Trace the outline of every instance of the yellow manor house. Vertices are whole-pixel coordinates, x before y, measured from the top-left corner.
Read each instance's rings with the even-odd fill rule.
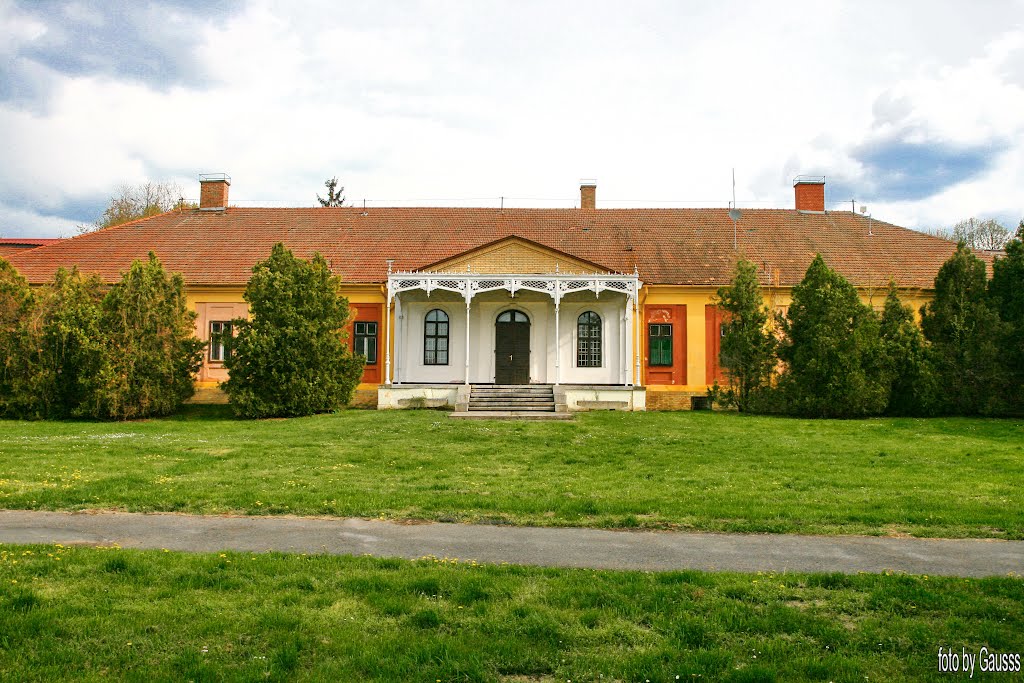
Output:
[[[240,208],[229,205],[229,176],[201,175],[201,204],[14,253],[9,260],[35,286],[51,280],[57,267],[74,265],[113,284],[132,262],[154,251],[168,270],[184,274],[189,304],[198,313],[196,335],[206,341],[230,331],[230,321],[248,314],[242,295],[254,264],[266,258],[277,241],[304,259],[319,251],[341,278],[353,315],[348,338],[353,350],[368,357],[355,402],[386,408],[449,405],[459,412],[496,410],[568,412],[595,409],[690,409],[722,375],[717,363],[722,319],[713,302],[716,289],[730,282],[737,259],[742,256],[758,265],[766,303],[776,311],[786,311],[792,289],[817,253],[856,286],[865,302],[880,308],[890,279],[895,280],[905,303],[917,308],[929,298],[938,268],[956,249],[950,242],[847,211],[825,211],[824,177],[797,177],[794,209],[745,209],[734,223],[728,209],[598,209],[595,182],[582,181],[579,208],[547,209],[450,208]],[[223,346],[210,344],[197,380],[200,397],[214,398],[225,375]]]

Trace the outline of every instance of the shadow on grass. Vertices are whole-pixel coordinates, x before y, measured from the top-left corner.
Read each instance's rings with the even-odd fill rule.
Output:
[[[177,421],[199,421],[222,420],[241,420],[244,418],[237,418],[229,404],[186,404],[176,413],[166,418],[167,419]]]
[[[236,416],[229,404],[185,404],[179,411],[164,418],[151,418],[155,419],[165,419],[175,421],[218,421],[227,420],[257,422],[261,420],[284,420],[299,419],[312,416],[279,417],[261,418],[249,418]],[[357,411],[361,413],[366,412],[376,412],[376,407],[368,408],[361,406],[348,406],[336,412],[340,413]],[[313,415],[329,415],[335,413],[318,413]]]

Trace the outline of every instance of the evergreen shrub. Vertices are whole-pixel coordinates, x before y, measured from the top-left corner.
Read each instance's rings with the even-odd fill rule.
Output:
[[[349,318],[348,302],[340,293],[340,279],[332,274],[325,259],[317,252],[310,262],[297,258],[279,242],[268,259],[255,266],[243,296],[249,305],[249,318],[233,321],[236,336],[226,340],[229,354],[225,364],[231,374],[223,386],[237,415],[250,418],[297,416],[334,411],[348,404],[361,377],[365,359],[352,354],[345,343],[345,326]]]

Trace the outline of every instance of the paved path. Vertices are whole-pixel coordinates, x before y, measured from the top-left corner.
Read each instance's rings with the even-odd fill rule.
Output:
[[[661,571],[678,569],[795,572],[879,572],[890,570],[917,574],[969,576],[1024,574],[1024,541],[916,539],[850,536],[810,536],[618,531],[565,528],[538,528],[435,523],[398,523],[372,520],[283,517],[245,517],[97,512],[0,511],[0,543],[118,544],[126,548],[165,548],[184,551],[273,551],[385,556],[412,558],[430,555],[491,563]]]

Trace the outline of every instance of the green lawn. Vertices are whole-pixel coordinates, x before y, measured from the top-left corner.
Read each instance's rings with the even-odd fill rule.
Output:
[[[128,680],[518,681],[858,681],[936,680],[938,647],[1024,653],[1024,581],[1011,578],[974,580],[888,575],[709,574],[696,572],[651,573],[545,569],[364,558],[234,553],[200,555],[53,546],[0,546],[0,677],[6,680]]]
[[[544,525],[677,528],[722,531],[911,535],[1024,539],[1024,422],[1019,420],[943,419],[802,420],[717,413],[596,413],[580,415],[574,423],[458,422],[437,411],[353,411],[301,419],[254,421],[235,420],[222,408],[193,408],[175,419],[117,423],[0,421],[0,507],[28,509],[109,509],[217,513],[329,515]]]

